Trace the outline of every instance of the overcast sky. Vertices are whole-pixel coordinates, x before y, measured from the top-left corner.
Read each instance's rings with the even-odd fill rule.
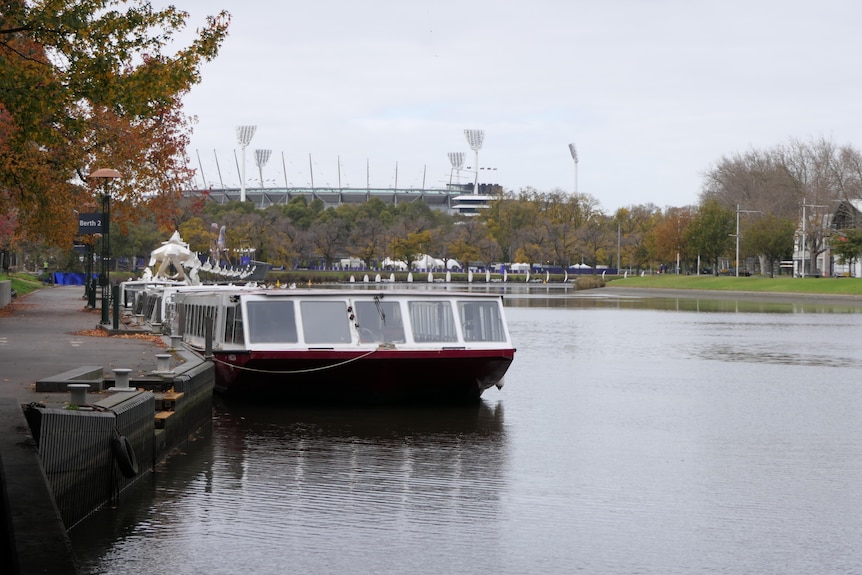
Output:
[[[257,125],[257,131],[247,150],[247,186],[259,186],[254,149],[272,149],[272,157],[262,171],[266,187],[310,186],[309,155],[316,186],[338,186],[350,187],[393,187],[409,188],[434,187],[443,187],[450,179],[449,152],[466,152],[465,167],[475,164],[463,130],[483,129],[485,141],[479,153],[480,181],[495,181],[507,190],[574,191],[576,169],[567,145],[575,142],[578,152],[577,191],[595,196],[608,214],[623,206],[650,203],[663,207],[697,203],[704,173],[723,157],[787,143],[792,138],[809,141],[823,137],[839,145],[862,146],[862,33],[862,3],[857,0],[550,0],[328,0],[273,2],[261,0],[172,0],[190,13],[192,29],[221,8],[233,14],[230,34],[218,58],[202,67],[202,80],[185,99],[185,112],[198,118],[191,146],[192,160],[211,186],[238,186],[236,126]],[[462,170],[461,182],[472,181],[472,175]]]

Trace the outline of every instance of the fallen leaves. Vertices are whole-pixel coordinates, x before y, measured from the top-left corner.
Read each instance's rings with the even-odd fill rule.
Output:
[[[124,339],[131,339],[147,341],[154,344],[159,347],[165,348],[168,346],[160,336],[153,334],[142,334],[138,333],[113,335],[102,329],[89,329],[76,332],[72,335],[95,337],[110,337]]]

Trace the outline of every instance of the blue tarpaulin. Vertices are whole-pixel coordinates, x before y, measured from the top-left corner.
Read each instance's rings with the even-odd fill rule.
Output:
[[[85,285],[86,273],[57,272],[53,272],[53,283],[56,285]]]

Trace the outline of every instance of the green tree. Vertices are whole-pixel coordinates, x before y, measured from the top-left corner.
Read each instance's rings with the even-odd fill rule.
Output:
[[[695,217],[688,230],[687,239],[695,253],[699,254],[701,258],[712,265],[716,274],[719,268],[719,258],[728,253],[734,242],[732,235],[735,231],[735,216],[734,212],[723,207],[718,200],[709,198],[705,200],[699,208]]]
[[[841,230],[832,236],[830,244],[833,254],[839,257],[839,263],[852,265],[862,254],[862,229],[855,228]]]
[[[747,225],[741,239],[746,252],[761,254],[769,265],[770,277],[774,277],[775,264],[792,256],[796,223],[788,218],[768,214]]]

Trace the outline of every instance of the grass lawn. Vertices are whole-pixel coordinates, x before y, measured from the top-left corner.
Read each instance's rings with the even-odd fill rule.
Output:
[[[19,295],[23,295],[44,287],[44,284],[35,277],[29,274],[14,273],[10,274],[0,274],[0,281],[11,280],[12,284],[11,287]]]
[[[747,277],[721,276],[694,276],[667,274],[648,276],[613,280],[609,285],[621,287],[644,288],[714,290],[731,291],[767,292],[821,294],[850,295],[862,295],[862,278],[804,278],[782,277],[773,278],[757,276]]]

